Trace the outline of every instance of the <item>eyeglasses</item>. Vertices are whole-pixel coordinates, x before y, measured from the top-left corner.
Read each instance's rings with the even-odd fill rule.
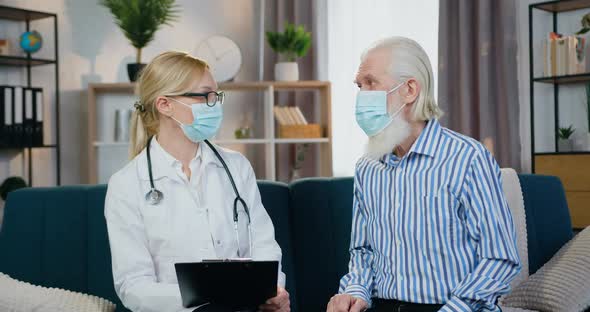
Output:
[[[175,96],[178,96],[204,98],[207,106],[212,107],[216,105],[216,103],[223,104],[225,93],[222,91],[217,92],[215,91],[208,91],[210,92],[200,93],[185,93]]]

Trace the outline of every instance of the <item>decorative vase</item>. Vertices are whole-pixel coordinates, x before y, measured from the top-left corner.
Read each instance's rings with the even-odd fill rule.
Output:
[[[275,81],[299,81],[299,75],[298,64],[295,62],[280,62],[275,64]]]
[[[131,118],[133,110],[127,109],[117,109],[115,112],[115,142],[129,142],[130,136],[129,137]]]
[[[131,82],[135,82],[137,80],[138,76],[138,75],[141,71],[146,65],[147,64],[139,63],[128,63],[127,66],[128,76]]]
[[[294,169],[296,168],[292,169],[290,181],[294,181],[301,178],[301,176],[300,169]]]
[[[573,149],[573,141],[570,139],[559,139],[558,144],[559,152],[571,152]]]

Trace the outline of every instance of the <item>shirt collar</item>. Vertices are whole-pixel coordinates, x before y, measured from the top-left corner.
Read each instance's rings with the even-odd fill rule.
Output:
[[[150,150],[152,161],[152,172],[154,180],[164,177],[173,177],[177,175],[176,167],[180,165],[180,161],[176,159],[170,154],[164,150],[155,137],[151,140]],[[202,161],[202,168],[211,163],[216,163],[216,158],[211,149],[203,143],[199,143],[199,147],[195,156],[191,161],[191,163],[198,160]],[[149,180],[149,174],[147,160],[146,149],[144,149],[143,156],[139,159],[140,177],[144,180]]]
[[[420,134],[410,149],[406,156],[408,156],[414,153],[416,154],[420,154],[431,157],[434,157],[435,151],[439,141],[441,130],[441,125],[436,119],[428,120],[425,127]],[[383,156],[380,160],[383,163],[387,163],[391,165],[395,166],[402,160],[393,153],[390,153]]]
[[[440,137],[442,128],[439,122],[435,119],[429,120],[417,139],[412,146],[408,154],[414,153],[434,157]]]
[[[152,155],[160,156],[164,163],[172,167],[176,166],[181,163],[170,154],[166,151],[164,149],[158,142],[156,137],[153,137],[151,145],[151,149]],[[202,160],[202,147],[200,143],[196,155],[191,161],[191,163],[197,160]]]

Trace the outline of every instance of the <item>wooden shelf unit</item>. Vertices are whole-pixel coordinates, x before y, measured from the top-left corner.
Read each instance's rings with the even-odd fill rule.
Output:
[[[552,26],[552,32],[559,32],[558,26],[563,19],[572,17],[560,13],[586,9],[590,9],[590,0],[563,0],[529,4],[529,50],[530,104],[531,150],[531,165],[533,173],[556,176],[560,178],[564,187],[573,227],[579,229],[590,225],[590,151],[586,150],[576,151],[560,151],[557,133],[561,123],[560,114],[560,88],[565,85],[576,85],[583,86],[590,81],[590,72],[570,75],[544,77],[540,76],[535,77],[536,59],[539,55],[536,51],[534,43],[541,38],[545,38],[546,33],[539,34],[534,20],[541,18]],[[535,94],[535,88],[541,84],[552,84],[553,97],[546,97],[553,102],[553,121],[547,120],[539,125],[535,125],[536,100],[540,97]],[[536,127],[550,129],[553,133],[554,139],[552,151],[538,151],[535,144]],[[536,17],[534,13],[540,10],[551,13]],[[571,23],[579,23],[577,20]]]
[[[286,82],[264,81],[254,81],[250,82],[232,82],[219,84],[219,89],[225,91],[241,91],[262,92],[264,96],[264,137],[247,139],[222,138],[213,140],[218,145],[252,145],[265,146],[265,175],[257,178],[269,180],[276,180],[276,144],[319,144],[318,175],[326,177],[332,176],[331,93],[331,86],[329,82],[321,81],[304,81]],[[321,138],[303,139],[284,139],[276,137],[275,124],[273,109],[275,102],[275,92],[297,92],[299,91],[314,91],[318,93],[319,119],[325,135]],[[87,122],[88,130],[88,183],[95,185],[98,181],[98,173],[97,152],[98,148],[127,148],[129,143],[125,142],[115,142],[98,138],[97,131],[97,98],[102,95],[117,94],[133,95],[135,90],[135,83],[94,83],[88,85],[88,118]]]

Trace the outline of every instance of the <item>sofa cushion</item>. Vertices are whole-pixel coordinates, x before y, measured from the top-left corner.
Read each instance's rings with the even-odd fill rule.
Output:
[[[295,273],[297,277],[297,295],[299,311],[324,311],[331,296],[337,293],[340,278],[348,272],[349,250],[351,230],[353,182],[353,178],[315,178],[299,180],[291,185],[291,204],[295,259]]]
[[[505,306],[546,311],[583,311],[590,307],[590,227],[588,227],[559,250],[544,266],[513,290],[511,294],[502,299],[502,304]]]
[[[114,290],[111,268],[111,260],[104,216],[104,200],[107,186],[72,186],[56,188],[32,188],[15,191],[10,193],[5,210],[5,224],[0,234],[0,246],[3,252],[0,258],[0,271],[16,279],[46,287],[61,288],[77,292],[92,294],[114,302],[117,306],[117,311],[127,311],[121,303]]]
[[[517,238],[517,241],[516,245],[521,264],[521,270],[519,273],[510,284],[510,288],[514,288],[528,278],[529,274],[527,238],[526,217],[523,196],[518,176],[515,170],[510,168],[502,168],[501,172],[503,191],[511,213]]]
[[[112,274],[110,250],[104,212],[106,185],[97,186],[73,186],[54,188],[32,188],[11,192],[6,208],[6,225],[0,233],[0,247],[3,251],[0,260],[0,271],[10,275],[15,278],[37,285],[61,288],[90,294],[108,299],[117,305],[117,311],[126,311],[115,292]],[[289,189],[286,184],[271,182],[258,182],[263,203],[275,225],[276,238],[283,251],[283,270],[287,276],[287,289],[295,299],[295,282],[291,246],[291,229],[289,211]]]
[[[529,273],[533,274],[544,264],[565,244],[573,237],[572,227],[564,190],[560,180],[556,176],[528,175],[519,175],[526,212],[528,242],[529,264]]]
[[[287,184],[267,181],[259,181],[258,186],[261,194],[262,202],[273,222],[275,233],[275,238],[281,247],[282,253],[282,269],[286,276],[286,287],[292,299],[292,308],[295,310],[296,287],[291,240],[291,226],[289,212],[289,189]]]

